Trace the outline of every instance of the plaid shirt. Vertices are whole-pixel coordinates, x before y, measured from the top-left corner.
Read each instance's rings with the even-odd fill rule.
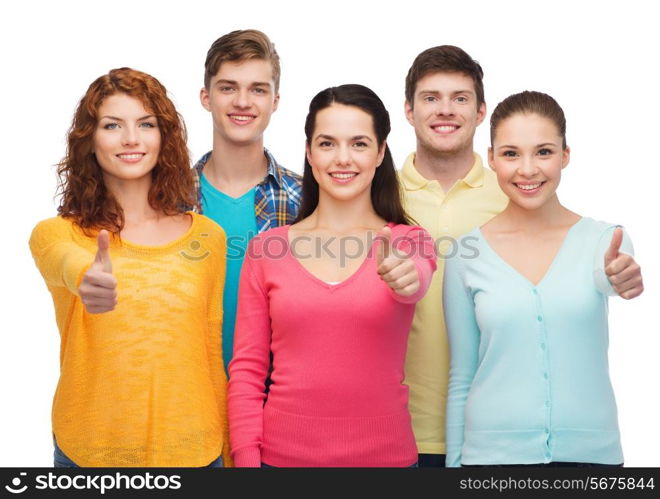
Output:
[[[264,147],[264,153],[267,159],[267,173],[263,180],[256,186],[255,199],[255,212],[258,232],[260,233],[271,228],[291,224],[297,215],[302,195],[302,177],[278,164],[271,153]],[[198,203],[198,211],[202,214],[202,194],[200,179],[204,167],[211,155],[212,150],[203,156],[193,167],[195,173],[194,180]]]

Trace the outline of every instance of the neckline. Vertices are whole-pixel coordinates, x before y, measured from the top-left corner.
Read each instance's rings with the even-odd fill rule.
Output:
[[[167,250],[179,244],[189,238],[196,228],[200,218],[196,213],[189,211],[185,213],[191,216],[191,222],[190,226],[182,235],[171,241],[160,245],[144,245],[132,242],[122,237],[120,245],[134,250],[145,251],[160,251]]]
[[[374,253],[376,242],[380,242],[379,238],[375,238],[368,250],[366,256],[356,270],[346,278],[333,284],[330,283],[318,277],[308,270],[293,253],[291,250],[290,237],[290,225],[285,226],[285,227],[286,232],[285,232],[287,244],[287,254],[295,263],[304,274],[310,279],[325,288],[331,290],[335,290],[344,287],[357,278],[358,275],[362,273],[364,269],[372,258]],[[395,225],[392,223],[386,224],[391,228]]]
[[[558,249],[540,280],[535,284],[503,258],[490,244],[485,236],[479,227],[475,229],[478,233],[484,247],[512,273],[522,279],[525,283],[533,288],[539,288],[552,274],[557,262],[560,258],[572,236],[571,235],[576,227],[582,223],[585,219],[585,217],[580,217],[567,231]]]
[[[256,185],[237,197],[234,197],[227,194],[216,188],[206,177],[203,171],[200,177],[202,186],[206,187],[214,195],[221,198],[227,202],[235,204],[239,204],[245,201],[252,196],[256,189]]]

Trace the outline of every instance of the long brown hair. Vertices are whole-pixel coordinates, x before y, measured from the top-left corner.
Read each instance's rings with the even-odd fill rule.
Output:
[[[415,223],[406,213],[403,207],[401,191],[390,150],[385,141],[390,131],[390,123],[389,114],[379,97],[370,88],[357,84],[347,84],[328,88],[318,93],[311,101],[305,124],[305,132],[307,144],[311,145],[318,112],[336,103],[355,107],[371,115],[378,145],[386,144],[384,157],[382,162],[376,170],[371,187],[371,201],[375,211],[379,216],[389,222],[400,224],[414,225]],[[305,154],[304,170],[302,186],[302,199],[296,223],[314,213],[319,201],[319,185],[314,177],[310,163]]]
[[[145,73],[128,68],[114,69],[94,81],[78,104],[68,133],[66,155],[56,167],[59,178],[58,194],[62,194],[58,212],[61,216],[70,218],[89,235],[91,229],[106,229],[117,234],[124,227],[124,216],[122,208],[104,183],[101,169],[92,151],[94,134],[98,123],[98,111],[105,98],[115,94],[121,93],[138,99],[148,111],[156,116],[161,136],[161,147],[157,163],[152,172],[152,182],[148,196],[148,200],[151,207],[168,215],[175,215],[196,204],[190,161],[186,144],[187,136],[183,120],[168,97],[165,87],[155,78]]]

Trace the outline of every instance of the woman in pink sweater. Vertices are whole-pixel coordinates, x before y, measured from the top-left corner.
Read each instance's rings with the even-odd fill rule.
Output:
[[[408,388],[403,384],[406,347],[415,304],[424,295],[435,267],[436,255],[433,241],[426,231],[411,224],[402,206],[397,178],[386,139],[390,129],[389,115],[379,97],[362,85],[344,85],[323,90],[312,100],[304,129],[307,136],[302,205],[296,223],[268,231],[250,241],[241,276],[233,361],[230,365],[229,401],[230,435],[235,465],[245,467],[271,466],[278,467],[408,467],[416,464],[417,452],[408,409]],[[269,392],[264,389],[271,367]]]

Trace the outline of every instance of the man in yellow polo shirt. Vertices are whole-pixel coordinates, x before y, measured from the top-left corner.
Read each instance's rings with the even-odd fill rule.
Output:
[[[494,173],[483,166],[481,158],[473,150],[473,141],[476,128],[486,116],[481,66],[464,51],[455,46],[441,46],[428,49],[417,56],[406,78],[406,116],[416,133],[416,151],[408,156],[400,173],[407,212],[439,242],[439,250],[444,254],[472,250],[456,247],[453,240],[487,221],[505,208],[508,200],[499,187]],[[443,258],[438,258],[438,267],[426,296],[418,303],[409,339],[406,363],[406,382],[410,388],[409,404],[419,453],[419,467],[444,466],[445,450],[445,418],[449,365],[449,353],[442,301]]]
[[[494,172],[483,167],[482,160],[473,150],[473,141],[476,128],[486,116],[481,66],[459,47],[446,45],[428,49],[417,56],[406,77],[406,116],[416,133],[416,151],[408,156],[400,174],[407,212],[420,224],[427,229],[438,243],[439,252],[438,267],[426,296],[417,305],[409,340],[406,364],[406,382],[410,388],[409,404],[419,455],[419,467],[445,466],[445,415],[449,368],[449,353],[442,298],[442,282],[444,271],[444,259],[457,255],[475,255],[472,247],[456,247],[456,238],[483,224],[505,208],[508,200],[499,188]],[[631,256],[622,254],[609,264],[607,273],[617,292],[626,299],[637,297],[643,289],[640,267]]]

